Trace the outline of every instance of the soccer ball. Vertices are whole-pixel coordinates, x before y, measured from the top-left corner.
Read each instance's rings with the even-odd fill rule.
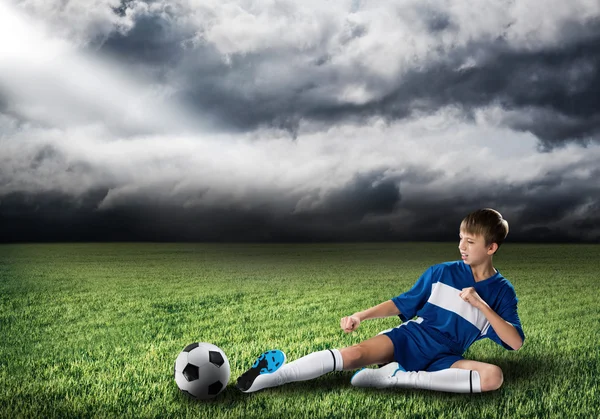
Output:
[[[212,344],[203,342],[201,343],[193,343],[185,347],[182,352],[178,355],[174,365],[174,378],[180,390],[194,398],[205,400],[213,398],[221,392],[226,386],[230,377],[230,366],[227,358],[224,352],[218,347]]]

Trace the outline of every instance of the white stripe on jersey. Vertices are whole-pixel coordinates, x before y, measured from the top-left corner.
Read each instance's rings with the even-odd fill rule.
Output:
[[[417,318],[413,320],[409,320],[406,322],[401,323],[400,325],[392,328],[390,328],[378,333],[378,335],[380,335],[391,331],[396,328],[398,328],[407,324],[407,323],[414,322],[418,323],[418,324],[422,323],[424,319],[420,317],[417,317]]]
[[[489,323],[487,319],[481,311],[462,299],[459,295],[461,291],[448,285],[439,282],[432,285],[432,291],[430,296],[428,302],[458,315],[472,324],[479,329],[482,334],[486,333],[489,327]]]

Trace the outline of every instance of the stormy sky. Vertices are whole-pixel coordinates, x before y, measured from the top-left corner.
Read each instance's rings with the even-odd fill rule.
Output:
[[[240,241],[265,242],[457,240],[459,220],[476,208],[491,207],[499,210],[511,225],[508,240],[532,242],[600,242],[600,2],[596,0],[391,1],[323,0],[0,0],[0,241]]]

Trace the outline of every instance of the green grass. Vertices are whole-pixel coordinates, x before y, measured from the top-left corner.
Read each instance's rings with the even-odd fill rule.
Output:
[[[352,371],[331,373],[313,381],[290,384],[248,395],[235,390],[234,381],[264,349],[282,348],[290,361],[316,350],[353,345],[399,323],[397,318],[367,321],[355,334],[344,334],[339,328],[339,318],[388,299],[408,289],[429,265],[457,258],[457,243],[371,244],[260,245],[166,244],[73,244],[0,246],[0,417],[208,417],[437,417],[441,418],[468,417],[597,417],[600,410],[600,299],[598,289],[598,245],[521,245],[506,243],[495,259],[495,267],[514,284],[520,301],[519,311],[527,338],[521,351],[509,352],[490,341],[479,341],[466,352],[466,357],[499,365],[505,373],[504,386],[494,393],[464,395],[411,390],[386,390],[354,389],[349,383]],[[172,376],[173,361],[184,346],[197,340],[218,344],[228,355],[232,372],[229,386],[214,401],[197,403],[178,391]]]

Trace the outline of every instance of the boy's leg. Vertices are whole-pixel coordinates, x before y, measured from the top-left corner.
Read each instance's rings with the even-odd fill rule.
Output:
[[[255,365],[239,377],[237,381],[237,387],[244,392],[251,392],[292,382],[309,380],[333,371],[349,370],[377,363],[388,363],[393,360],[394,346],[390,338],[384,335],[379,335],[360,343],[340,350],[334,349],[314,352],[288,364],[272,368],[272,373],[268,368],[264,368],[260,362],[255,362]],[[258,358],[260,359],[271,350]]]
[[[380,334],[374,337],[355,345],[341,349],[340,352],[342,355],[344,364],[343,367],[344,370],[351,370],[364,367],[375,364],[386,364],[394,361],[394,345],[392,341],[387,335]]]
[[[379,370],[363,370],[354,375],[350,383],[359,387],[372,387],[385,388],[390,387],[415,388],[458,393],[477,393],[495,390],[501,386],[503,380],[501,369],[494,365],[480,362],[461,359],[454,362],[447,368],[431,372],[426,371],[408,372],[400,369],[398,364],[394,363]]]
[[[503,375],[502,371],[498,366],[491,364],[482,362],[463,359],[455,362],[450,368],[477,371],[480,378],[481,391],[483,392],[496,390],[500,388],[503,382]]]

